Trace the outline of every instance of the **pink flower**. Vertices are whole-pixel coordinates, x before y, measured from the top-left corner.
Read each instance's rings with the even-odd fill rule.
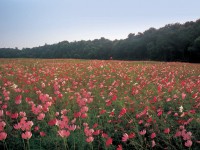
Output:
[[[160,111],[157,113],[157,116],[161,116],[163,113],[164,112]]]
[[[146,133],[146,129],[143,130],[139,132],[141,136],[142,135],[145,135]]]
[[[68,128],[70,131],[74,131],[76,129],[76,125],[72,124],[74,125],[69,125]]]
[[[0,141],[5,140],[7,137],[7,133],[5,132],[0,132]]]
[[[21,128],[21,124],[19,123],[17,124],[16,124],[12,127],[15,127],[13,128],[17,130]]]
[[[152,140],[152,146],[153,148],[156,144],[154,140]]]
[[[23,131],[26,130],[31,130],[32,125],[33,127],[33,122],[31,121],[26,121],[28,122],[22,121],[19,123],[21,124],[21,128]]]
[[[41,138],[42,137],[46,136],[46,133],[42,131],[40,133]]]
[[[106,141],[106,147],[110,146],[112,143],[112,138],[108,138]]]
[[[12,113],[10,117],[13,119],[19,118],[18,117],[18,113],[14,113],[13,115]]]
[[[74,124],[76,122],[76,118],[75,117],[72,121],[71,119],[71,123]]]
[[[164,131],[165,134],[169,134],[170,130],[169,128],[166,128]]]
[[[27,140],[31,138],[32,137],[32,133],[29,131],[24,132],[26,133],[22,133],[22,135],[21,135],[23,139],[27,139]]]
[[[21,112],[18,114],[22,117],[25,117],[26,115],[26,113],[25,112]]]
[[[62,109],[61,112],[62,115],[66,115],[68,111],[66,109]]]
[[[102,109],[99,113],[101,115],[107,112],[105,111],[107,110]]]
[[[85,113],[81,115],[81,118],[84,118],[82,119],[87,118],[88,114],[87,116],[87,113]]]
[[[184,100],[186,96],[186,94],[184,93],[182,93],[182,99]]]
[[[59,116],[59,112],[57,112],[56,111],[55,116]]]
[[[175,115],[177,118],[178,114],[179,113],[174,113],[174,117]]]
[[[130,139],[135,137],[135,133],[130,133],[129,136]]]
[[[1,121],[0,124],[0,131],[3,131],[5,126],[6,126],[6,123],[3,121]]]
[[[186,148],[187,147],[191,147],[192,145],[192,141],[191,140],[187,140],[185,143]]]
[[[102,137],[104,138],[108,138],[108,135],[106,133],[102,133]]]
[[[181,131],[177,131],[175,135],[173,136],[177,137],[180,137],[181,135]]]
[[[126,133],[124,133],[122,139],[123,142],[125,142],[129,139],[129,135]]]
[[[81,117],[81,112],[77,112],[75,113],[74,114],[75,119],[76,118]]]
[[[18,95],[15,99],[15,103],[18,104],[20,104],[22,99],[22,95]]]
[[[0,110],[0,116],[1,118],[4,114],[3,110]]]
[[[36,133],[39,129],[39,127],[37,126],[36,127],[35,125],[34,130]]]
[[[40,113],[37,117],[38,120],[43,120],[45,118],[45,114],[44,113]]]
[[[59,130],[58,133],[62,138],[67,137],[70,135],[70,132],[65,130]]]
[[[151,135],[151,139],[155,138],[156,137],[156,133],[154,131]]]
[[[184,140],[190,140],[192,135],[192,133],[190,132],[184,133],[186,132],[182,132],[182,136]]]
[[[94,131],[94,129],[89,129],[89,127],[86,127],[84,130],[86,136],[92,136],[92,135]]]
[[[100,130],[97,130],[93,132],[93,135],[99,135],[100,134]]]
[[[87,106],[83,106],[80,111],[82,112],[80,113],[83,113],[88,112],[89,108]]]
[[[143,122],[143,120],[141,120],[137,123],[140,124],[144,123]]]
[[[89,136],[86,140],[86,142],[90,143],[95,139],[91,136]]]
[[[186,128],[183,126],[178,127],[181,129],[179,130],[184,130]]]
[[[57,119],[53,119],[49,121],[48,124],[49,126],[53,126],[57,124],[58,120],[57,122]]]
[[[97,128],[98,126],[98,124],[96,122],[93,126],[93,128]]]

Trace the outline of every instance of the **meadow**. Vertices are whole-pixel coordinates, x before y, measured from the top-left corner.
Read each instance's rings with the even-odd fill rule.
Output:
[[[148,149],[165,149],[169,150],[176,149],[200,149],[200,64],[196,64],[173,62],[126,61],[104,60],[86,60],[64,59],[0,59],[0,149],[49,150],[61,150],[65,149],[80,150],[120,150],[135,149],[139,150]]]

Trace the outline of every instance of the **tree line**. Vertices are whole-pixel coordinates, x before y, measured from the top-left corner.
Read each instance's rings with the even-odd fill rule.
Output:
[[[67,58],[90,59],[109,59],[111,58],[119,60],[144,60],[167,61],[176,61],[193,62],[200,63],[200,19],[194,22],[190,21],[183,24],[178,23],[172,24],[168,24],[158,29],[150,28],[142,33],[130,33],[126,39],[112,41],[104,38],[103,37],[99,39],[84,41],[85,40],[72,42],[64,41],[50,45],[46,44],[42,46],[30,48],[23,48],[21,51],[17,48],[0,48],[0,58]]]

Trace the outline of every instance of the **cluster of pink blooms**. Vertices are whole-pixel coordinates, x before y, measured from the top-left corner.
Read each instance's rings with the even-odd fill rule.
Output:
[[[4,132],[4,129],[6,125],[7,124],[3,121],[0,121],[0,141],[5,140],[7,138],[7,134],[8,133]],[[3,114],[3,110],[0,110],[1,112],[1,114]]]
[[[191,147],[192,145],[192,139],[191,141],[192,137],[192,133],[191,132],[187,132],[184,126],[180,126],[175,135],[173,136],[178,137],[182,137],[182,138],[185,142],[185,146],[187,147]]]
[[[27,139],[27,140],[31,138],[32,136],[31,127],[32,129],[33,123],[32,121],[27,121],[26,113],[24,112],[20,112],[20,117],[23,117],[19,120],[21,121],[13,126],[14,128],[14,129],[18,130],[22,130],[23,132],[21,135],[21,136],[23,139]]]
[[[87,138],[86,137],[86,142],[90,143],[93,142],[94,138],[93,136],[94,130],[95,129],[90,129],[87,123],[82,124],[84,125],[84,131],[85,135]]]

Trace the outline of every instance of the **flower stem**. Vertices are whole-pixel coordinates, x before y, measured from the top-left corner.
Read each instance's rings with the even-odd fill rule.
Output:
[[[8,148],[5,140],[3,141],[5,149],[8,150]]]
[[[65,149],[68,150],[69,148],[67,143],[66,138],[63,138],[64,144]]]
[[[25,145],[24,138],[23,141],[24,150],[26,150],[26,146]]]

